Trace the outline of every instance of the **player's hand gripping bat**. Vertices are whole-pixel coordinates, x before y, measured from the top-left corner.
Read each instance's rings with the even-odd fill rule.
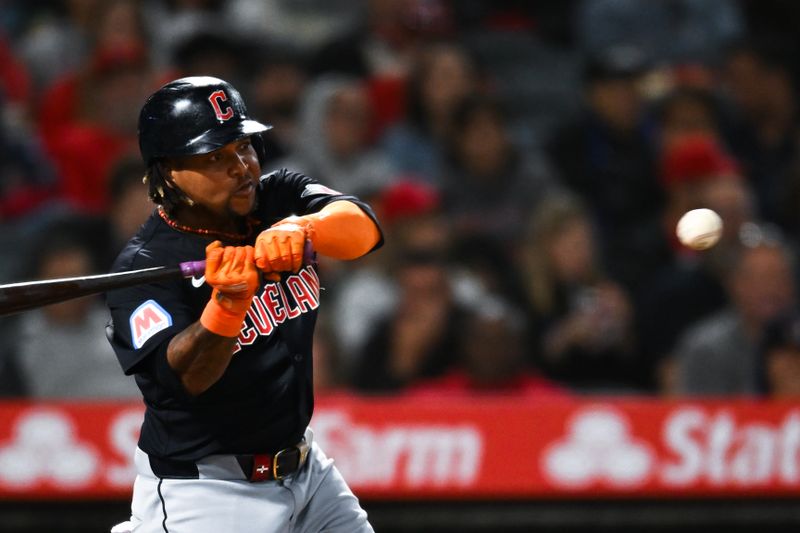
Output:
[[[176,266],[160,266],[123,272],[57,279],[24,282],[0,285],[0,316],[3,316],[72,299],[115,289],[182,277],[194,277],[203,276],[205,269],[205,260],[184,262]],[[303,261],[305,265],[313,264],[317,258],[310,241],[306,241]]]

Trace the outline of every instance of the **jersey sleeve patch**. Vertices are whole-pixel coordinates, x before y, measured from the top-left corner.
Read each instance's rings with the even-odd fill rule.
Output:
[[[338,191],[332,189],[324,185],[317,183],[313,183],[306,185],[301,194],[301,197],[305,197],[313,195],[342,195],[342,193]]]
[[[146,301],[134,310],[130,317],[129,322],[131,330],[131,337],[134,348],[139,349],[152,337],[157,333],[171,326],[173,322],[171,315],[154,300],[151,299]]]

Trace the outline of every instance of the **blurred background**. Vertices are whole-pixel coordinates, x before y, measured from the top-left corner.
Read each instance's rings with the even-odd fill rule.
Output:
[[[651,498],[638,500],[633,485],[607,485],[492,492],[482,480],[516,486],[514,459],[540,436],[535,424],[516,441],[504,470],[480,473],[469,498],[474,515],[464,524],[459,492],[442,494],[405,488],[363,500],[379,531],[498,530],[611,530],[726,525],[728,531],[768,523],[776,528],[800,524],[795,498],[800,490],[795,407],[800,390],[800,321],[797,317],[797,240],[800,235],[800,3],[788,0],[100,0],[2,1],[0,13],[0,283],[103,272],[150,212],[136,138],[137,116],[145,97],[167,81],[191,74],[226,78],[243,93],[251,115],[275,127],[267,134],[268,170],[286,166],[371,202],[383,225],[387,243],[381,251],[352,264],[321,260],[324,308],[316,337],[315,387],[323,409],[327,398],[417,406],[507,399],[481,428],[503,436],[503,412],[548,413],[553,439],[568,433],[615,435],[620,421],[638,439],[660,439],[645,406],[713,404],[736,419],[741,405],[769,405],[773,419],[733,430],[736,446],[772,449],[752,434],[772,422],[785,470],[753,485],[707,479],[685,495],[652,485]],[[137,388],[121,371],[103,333],[107,315],[102,298],[85,298],[0,320],[0,395],[7,410],[0,444],[37,433],[12,427],[24,406],[139,404]],[[16,459],[0,454],[0,531],[55,531],[54,521],[64,519],[63,531],[101,531],[126,517],[128,493],[91,494],[9,481]],[[726,224],[720,243],[709,251],[695,252],[679,245],[673,231],[682,213],[699,206],[717,210]],[[587,429],[556,405],[579,406],[600,400],[620,408]],[[91,433],[91,421],[82,420],[74,431]],[[636,473],[636,460],[619,472]]]

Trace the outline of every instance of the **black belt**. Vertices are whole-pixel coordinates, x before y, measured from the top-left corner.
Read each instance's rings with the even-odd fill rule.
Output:
[[[281,450],[274,454],[238,454],[232,455],[241,470],[241,479],[253,482],[277,480],[281,480],[295,473],[305,464],[310,447],[304,438],[299,444]],[[154,456],[148,456],[150,466],[154,474],[159,478],[199,479],[203,460],[191,461],[159,458]]]

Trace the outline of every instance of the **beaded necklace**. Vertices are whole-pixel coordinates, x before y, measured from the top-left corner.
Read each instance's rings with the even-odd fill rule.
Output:
[[[242,234],[225,232],[221,231],[189,227],[179,223],[169,217],[162,207],[158,207],[158,213],[167,225],[176,230],[183,232],[218,238],[227,242],[241,242],[246,240],[252,233],[255,226],[259,221],[251,217],[246,218],[247,229],[246,233]]]

